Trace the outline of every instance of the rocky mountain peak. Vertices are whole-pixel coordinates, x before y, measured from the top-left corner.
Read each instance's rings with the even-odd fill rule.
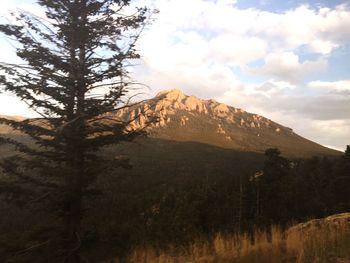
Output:
[[[199,113],[203,113],[207,114],[208,113],[219,114],[224,115],[224,113],[229,113],[229,108],[227,105],[223,104],[211,99],[209,100],[204,100],[199,98],[195,96],[189,96],[185,94],[181,90],[177,89],[167,90],[161,92],[157,94],[155,98],[156,110],[163,108],[169,110],[175,110],[177,109],[191,111],[196,111]]]
[[[172,89],[174,90],[169,90],[163,91],[157,94],[155,98],[153,99],[155,111],[168,111],[173,112],[177,110],[195,111],[207,113],[207,109],[205,101],[202,100],[194,96],[189,96],[184,94],[182,90],[176,89]]]
[[[290,134],[294,132],[290,129],[282,126],[275,123],[270,120],[259,115],[246,112],[241,109],[232,107],[214,100],[204,100],[194,96],[189,96],[179,89],[174,89],[170,90],[165,90],[160,92],[152,99],[124,110],[118,116],[131,121],[131,128],[136,129],[142,128],[146,126],[150,119],[156,117],[159,121],[150,125],[148,128],[162,127],[170,125],[188,126],[194,121],[201,119],[206,119],[216,123],[216,129],[218,134],[226,134],[226,129],[231,129],[235,128],[253,130],[259,137],[262,130],[270,130],[277,134],[284,131]]]
[[[172,100],[179,101],[183,100],[186,96],[183,92],[182,90],[178,89],[172,89],[170,90],[166,90],[159,92],[156,96],[156,98],[163,97],[167,99],[168,100]]]

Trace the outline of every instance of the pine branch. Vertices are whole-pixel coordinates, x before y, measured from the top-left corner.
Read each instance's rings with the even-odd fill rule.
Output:
[[[49,182],[45,182],[41,181],[36,178],[27,175],[18,170],[18,165],[10,159],[8,157],[7,159],[3,159],[0,163],[0,168],[2,168],[5,173],[10,174],[16,177],[26,183],[28,183],[32,185],[37,186],[49,188],[57,188],[60,186],[56,184]]]

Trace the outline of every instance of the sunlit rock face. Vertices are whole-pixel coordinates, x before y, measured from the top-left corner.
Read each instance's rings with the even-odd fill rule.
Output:
[[[260,115],[247,112],[242,109],[230,106],[211,99],[207,100],[201,99],[195,96],[189,96],[179,89],[161,91],[153,98],[134,105],[124,109],[118,113],[116,117],[130,122],[128,128],[130,130],[146,130],[150,137],[160,139],[176,141],[188,141],[202,143],[239,151],[249,151],[262,153],[269,148],[278,148],[281,152],[291,156],[309,156],[325,154],[332,154],[329,149],[308,140],[294,133],[293,130],[277,123]]]
[[[202,116],[206,116],[214,120],[218,121],[218,126],[217,133],[222,135],[226,134],[224,125],[233,125],[242,129],[272,129],[276,134],[286,130],[292,134],[292,130],[277,124],[261,116],[245,112],[244,110],[232,107],[218,102],[214,100],[205,100],[192,96],[188,96],[178,89],[165,90],[158,93],[153,99],[125,108],[117,113],[116,117],[130,122],[128,127],[133,130],[146,128],[147,129],[160,128],[165,127],[174,122],[183,127],[189,124],[191,120]]]
[[[187,116],[180,116],[178,119],[173,117],[181,112],[186,112],[191,114],[194,116],[205,115],[215,120],[223,122],[230,125],[234,125],[239,128],[244,129],[272,129],[274,132],[279,133],[283,130],[292,133],[292,130],[272,122],[272,121],[261,116],[254,114],[248,113],[241,109],[235,108],[213,100],[205,100],[192,96],[188,96],[178,89],[162,91],[156,95],[156,97],[133,107],[127,108],[117,115],[131,121],[130,126],[133,129],[138,129],[146,127],[149,129],[156,127],[164,127],[168,125],[172,122],[177,122],[181,126],[185,126],[192,120]],[[224,128],[220,123],[217,133],[222,134],[226,133]]]

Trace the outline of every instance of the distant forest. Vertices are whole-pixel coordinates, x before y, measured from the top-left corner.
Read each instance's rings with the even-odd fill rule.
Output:
[[[272,225],[279,225],[283,228],[291,224],[313,218],[321,217],[350,210],[349,188],[350,184],[350,147],[348,146],[343,156],[330,158],[324,157],[315,157],[307,159],[290,160],[282,156],[278,149],[266,149],[262,170],[250,175],[242,173],[242,177],[233,171],[234,176],[216,174],[212,178],[196,176],[182,177],[169,182],[166,186],[149,174],[144,178],[120,178],[110,177],[108,181],[100,181],[104,194],[92,200],[85,213],[82,235],[82,252],[97,263],[100,258],[108,258],[126,253],[135,246],[150,245],[157,247],[165,247],[170,244],[184,245],[196,238],[206,238],[218,232],[225,233],[250,232],[257,228],[265,230]],[[4,231],[0,232],[0,258],[10,259],[19,251],[23,250],[29,242],[38,242],[38,237],[44,241],[53,234],[57,225],[43,204],[33,204],[22,207],[20,202],[15,205],[2,199],[0,227]],[[22,261],[12,262],[29,262],[35,255],[42,260],[42,247],[32,251],[17,255]],[[177,176],[173,170],[172,177]]]

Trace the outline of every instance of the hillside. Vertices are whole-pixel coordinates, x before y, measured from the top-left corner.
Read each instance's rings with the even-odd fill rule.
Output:
[[[339,152],[330,149],[308,140],[294,133],[292,129],[285,127],[262,116],[210,100],[203,100],[193,96],[188,96],[179,90],[162,91],[154,98],[134,105],[124,109],[112,118],[131,120],[130,129],[147,129],[149,136],[145,138],[138,138],[134,143],[125,143],[107,148],[104,154],[126,157],[130,157],[133,169],[129,171],[121,170],[120,174],[135,175],[144,174],[146,178],[157,178],[161,181],[168,180],[173,180],[175,174],[178,179],[186,177],[205,177],[214,178],[242,173],[250,175],[262,168],[264,157],[262,153],[268,148],[278,147],[285,156],[300,158],[318,155],[339,155]],[[26,137],[4,125],[0,125],[0,134],[14,138],[21,141],[27,141]],[[0,155],[12,153],[11,147],[0,146]],[[1,116],[6,118],[25,119],[20,117]],[[158,122],[150,122],[156,117]]]
[[[193,96],[187,96],[180,90],[161,91],[157,96],[153,98],[126,108],[111,117],[129,120],[131,129],[139,129],[146,128],[151,138],[164,140],[190,142],[196,142],[233,150],[238,151],[262,153],[268,148],[279,148],[284,155],[292,157],[308,157],[316,155],[339,155],[339,152],[325,147],[302,137],[295,133],[292,129],[279,124],[260,115],[247,112],[241,109],[226,105],[213,100],[203,100]],[[13,136],[18,136],[18,132],[14,132],[8,127],[4,125],[0,125],[0,134],[10,134]],[[0,115],[0,117],[11,118],[18,120],[25,119],[21,117],[8,117]]]
[[[3,134],[19,134],[19,132],[15,131],[10,127],[6,125],[2,124],[0,124],[0,135]],[[0,115],[0,118],[4,118],[18,121],[21,121],[25,119],[24,117],[16,116],[12,116]]]
[[[123,110],[118,116],[132,121],[131,127],[135,129],[145,127],[151,119],[157,117],[159,121],[151,125],[148,129],[151,137],[162,139],[180,141],[190,141],[202,143],[239,151],[263,153],[267,148],[278,147],[284,155],[295,157],[307,157],[315,155],[337,155],[339,152],[322,146],[304,138],[295,133],[292,129],[279,124],[271,120],[257,114],[250,113],[243,110],[226,105],[213,100],[203,100],[193,96],[188,96],[179,90],[162,91],[154,98]]]

